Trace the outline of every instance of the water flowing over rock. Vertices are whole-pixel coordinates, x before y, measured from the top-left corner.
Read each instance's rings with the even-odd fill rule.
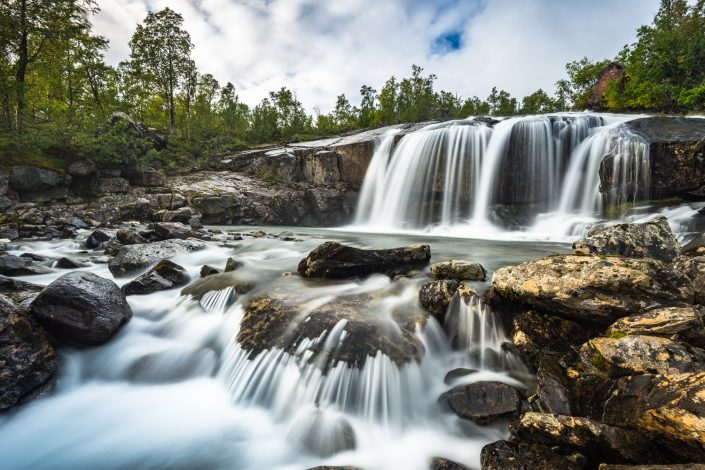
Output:
[[[621,317],[652,308],[671,306],[687,306],[693,303],[693,286],[689,279],[661,262],[647,258],[639,259],[608,256],[604,257],[565,255],[556,255],[497,270],[494,274],[492,282],[492,298],[495,302],[503,300],[523,304],[574,319],[600,323],[609,323]]]
[[[121,248],[114,258],[111,259],[108,265],[111,273],[117,277],[126,276],[145,269],[160,260],[173,257],[177,255],[202,250],[206,246],[201,242],[189,240],[166,240],[158,242],[125,246]]]
[[[0,295],[0,412],[12,407],[23,400],[42,392],[42,388],[47,387],[58,368],[59,362],[59,357],[46,334],[36,323],[32,318],[20,312],[19,308],[7,297]]]
[[[334,278],[345,278],[368,275],[374,273],[401,274],[428,264],[431,256],[429,245],[419,245],[407,247],[379,250],[366,250],[344,245],[337,242],[326,242],[315,249],[299,263],[298,270],[301,275],[305,277]]]
[[[122,291],[127,295],[144,295],[159,291],[183,286],[189,282],[190,278],[184,268],[168,260],[162,260],[148,271],[140,276],[136,279],[126,284],[122,287]]]
[[[343,451],[356,449],[356,440],[354,430],[348,421],[343,417],[333,412],[329,412],[319,409],[301,411],[289,432],[288,440],[321,457],[329,457]]]
[[[55,337],[64,343],[75,345],[100,345],[111,339],[123,325],[131,319],[132,311],[119,287],[112,281],[83,270],[66,274],[47,286],[31,304],[31,315]]]
[[[256,286],[258,279],[246,274],[235,272],[229,272],[225,273],[217,273],[209,275],[196,281],[182,290],[182,295],[189,295],[197,299],[201,299],[206,294],[210,292],[222,291],[231,288],[238,294],[242,295],[250,291]]]
[[[654,220],[640,224],[620,224],[612,226],[592,228],[582,240],[578,240],[572,245],[576,254],[607,255],[614,255],[638,258],[651,258],[667,262],[671,261],[680,254],[681,249],[678,241],[670,227],[665,217],[658,217]]]

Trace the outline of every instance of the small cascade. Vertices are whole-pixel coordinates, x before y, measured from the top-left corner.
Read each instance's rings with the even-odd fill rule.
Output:
[[[446,331],[454,347],[468,353],[473,368],[501,372],[512,371],[526,372],[526,368],[513,349],[509,348],[511,341],[505,334],[502,325],[494,312],[479,296],[472,294],[454,295],[446,313],[444,323]]]
[[[377,146],[362,187],[355,220],[356,227],[373,231],[406,230],[445,230],[450,227],[454,235],[462,235],[464,225],[469,236],[493,236],[501,230],[536,231],[543,227],[558,228],[562,235],[571,231],[570,221],[577,216],[592,220],[607,215],[614,215],[612,208],[625,203],[648,199],[650,170],[649,145],[639,136],[629,131],[623,123],[637,116],[596,115],[584,113],[567,113],[555,115],[528,116],[505,119],[495,123],[472,119],[432,125],[400,137],[397,130],[383,137]],[[552,219],[552,224],[541,223],[546,218]]]

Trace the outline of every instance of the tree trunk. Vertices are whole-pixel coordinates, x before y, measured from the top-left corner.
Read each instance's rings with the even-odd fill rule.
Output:
[[[22,131],[24,127],[25,99],[25,80],[27,68],[29,62],[28,47],[27,8],[27,0],[21,0],[20,5],[20,41],[17,53],[18,53],[16,80],[16,104],[17,108],[16,117],[16,126],[18,131]]]
[[[173,86],[170,86],[169,91],[169,112],[170,130],[173,132],[176,128],[175,108],[174,99],[174,91]]]

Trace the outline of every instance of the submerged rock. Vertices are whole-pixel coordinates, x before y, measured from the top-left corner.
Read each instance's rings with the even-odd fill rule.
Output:
[[[298,268],[299,273],[305,277],[330,278],[344,278],[364,276],[374,273],[395,274],[401,274],[428,264],[431,256],[429,245],[421,245],[398,248],[378,250],[365,250],[330,241],[319,246],[300,262]]]
[[[190,278],[185,269],[177,264],[167,260],[162,260],[148,271],[129,283],[123,285],[122,290],[125,295],[144,295],[163,290],[184,286],[189,282]]]
[[[605,462],[618,463],[641,463],[646,462],[661,463],[666,461],[665,457],[655,450],[654,445],[640,434],[632,431],[594,421],[588,418],[565,416],[542,413],[528,412],[521,417],[515,427],[515,432],[520,438],[551,446],[556,445],[579,452],[595,463]]]
[[[442,322],[451,299],[458,289],[459,282],[454,280],[439,280],[427,283],[422,286],[419,292],[419,300],[422,306],[441,322]]]
[[[257,280],[254,276],[241,273],[232,273],[218,273],[209,275],[196,281],[182,290],[181,295],[189,295],[197,299],[201,299],[207,292],[220,291],[231,287],[237,294],[242,295],[247,293],[253,289],[257,284]]]
[[[512,442],[501,440],[484,446],[481,452],[481,470],[532,470],[536,469],[547,470],[581,470],[583,466],[572,461],[566,457],[553,452],[548,446],[533,443],[521,442]]]
[[[438,263],[431,265],[430,269],[433,276],[440,279],[451,279],[460,281],[464,280],[471,281],[486,281],[486,271],[481,264],[473,262],[461,260],[452,260]]]
[[[310,412],[305,411],[295,420],[288,435],[288,440],[300,446],[306,450],[321,457],[328,457],[347,450],[352,450],[356,448],[356,439],[354,431],[349,422],[342,416],[321,410],[316,409]]]
[[[228,258],[225,265],[224,272],[229,272],[234,271],[239,268],[243,266],[243,263],[232,257]]]
[[[477,382],[471,384],[459,385],[444,393],[440,396],[439,401],[461,418],[471,420],[481,424],[486,424],[503,417],[511,416],[520,410],[521,398],[517,390],[510,386],[500,382]]]
[[[200,270],[200,277],[202,278],[217,274],[220,272],[218,269],[210,265],[203,265]]]
[[[114,336],[121,327],[131,319],[132,311],[119,287],[112,281],[85,271],[67,273],[50,284],[35,298],[31,305],[31,315],[55,337],[64,343],[74,345],[98,345],[106,342]]]
[[[110,271],[114,276],[119,277],[126,276],[145,269],[157,262],[163,259],[171,258],[177,255],[201,250],[205,248],[204,244],[200,242],[189,240],[168,240],[146,244],[141,244],[125,246],[121,248],[112,260],[108,264]]]
[[[582,240],[578,240],[572,245],[576,254],[593,255],[614,255],[637,258],[651,258],[666,262],[670,262],[680,254],[681,249],[677,239],[670,227],[666,218],[661,216],[645,223],[639,223],[621,224],[594,228],[589,231]]]
[[[34,395],[41,394],[43,388],[49,386],[58,368],[60,357],[52,346],[48,337],[42,328],[30,317],[20,312],[19,308],[7,297],[0,295],[0,411],[13,407],[22,401]]]
[[[556,255],[523,263],[517,266],[501,268],[494,273],[490,298],[495,302],[507,301],[527,305],[569,318],[605,324],[630,314],[658,307],[692,305],[694,289],[690,280],[684,275],[673,270],[662,262],[650,259],[565,255]]]

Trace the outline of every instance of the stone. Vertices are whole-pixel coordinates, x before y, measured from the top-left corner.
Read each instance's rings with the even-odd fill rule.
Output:
[[[35,265],[33,260],[8,254],[2,254],[0,257],[0,275],[9,276],[20,276],[44,274],[51,271],[43,267]]]
[[[215,267],[208,265],[203,265],[201,268],[200,273],[200,277],[203,278],[210,276],[211,275],[218,274],[221,272],[216,268]]]
[[[54,267],[62,269],[77,269],[85,266],[85,265],[67,257],[62,257],[55,262]]]
[[[676,335],[680,338],[698,345],[705,345],[705,329],[701,312],[692,307],[667,307],[651,310],[643,313],[621,318],[611,325],[606,332],[607,336],[624,335],[651,335],[671,337]]]
[[[595,370],[613,376],[653,373],[675,374],[705,370],[705,365],[683,345],[666,338],[642,335],[628,335],[615,338],[594,338],[583,345],[580,354],[583,365],[589,370]]]
[[[128,180],[130,184],[134,186],[153,187],[163,186],[165,183],[165,178],[163,174],[154,169],[125,169],[123,172],[123,176]]]
[[[300,414],[293,423],[288,435],[288,440],[298,445],[309,452],[323,458],[330,457],[341,452],[356,449],[356,438],[353,428],[346,418],[341,415],[335,415],[331,412],[321,410],[317,408],[309,412]]]
[[[450,385],[456,381],[456,380],[478,372],[479,371],[475,369],[463,368],[457,368],[448,372],[444,377],[444,384]]]
[[[514,316],[512,320],[511,336],[512,342],[517,349],[533,361],[539,356],[545,353],[560,354],[571,351],[575,344],[583,344],[591,335],[590,330],[571,320],[552,315],[542,314],[531,310],[522,312]]]
[[[674,270],[687,276],[692,281],[694,288],[694,292],[695,302],[699,304],[705,305],[705,256],[687,256],[681,255],[676,258],[671,265]]]
[[[361,368],[369,358],[383,354],[400,366],[411,361],[418,362],[423,356],[425,348],[415,333],[417,327],[425,325],[427,314],[419,308],[412,305],[399,306],[390,312],[388,307],[383,307],[393,286],[376,291],[337,297],[319,306],[319,296],[301,288],[301,277],[287,276],[267,285],[266,292],[252,293],[252,298],[244,305],[244,313],[237,339],[240,346],[254,357],[266,350],[279,347],[290,354],[296,354],[303,340],[318,338],[342,324],[346,333],[346,338],[337,349],[334,356],[324,350],[324,341],[317,341],[310,350],[314,356],[310,360],[324,370],[339,361]],[[385,308],[387,314],[379,315],[379,308]],[[204,282],[224,274],[206,277]]]
[[[123,178],[99,178],[97,186],[97,191],[102,194],[109,193],[128,193],[130,186],[129,181]]]
[[[145,295],[160,291],[184,286],[190,281],[190,277],[184,268],[173,262],[165,259],[160,261],[154,266],[136,279],[122,286],[122,290],[125,295]]]
[[[536,379],[537,384],[536,391],[536,397],[539,402],[540,410],[550,413],[562,415],[571,415],[573,408],[571,404],[571,391],[569,386],[569,382],[564,372],[555,360],[549,356],[543,356],[539,362]]]
[[[150,242],[138,233],[132,230],[124,229],[119,229],[116,234],[116,238],[121,245],[126,245],[145,244]]]
[[[477,382],[470,384],[459,385],[442,394],[439,399],[440,403],[452,411],[461,418],[466,419],[482,424],[490,423],[500,418],[508,417],[518,412],[520,408],[521,398],[517,390],[510,386],[500,382]]]
[[[419,300],[422,306],[441,322],[443,322],[444,316],[453,296],[458,289],[459,282],[454,280],[439,280],[424,284],[419,291]]]
[[[473,262],[461,260],[452,260],[438,263],[431,265],[430,269],[433,276],[440,279],[446,279],[474,281],[486,281],[486,271],[481,264]]]
[[[168,223],[168,222],[154,223],[154,230],[158,238],[162,240],[177,239],[184,240],[193,236],[192,230],[187,226],[181,223],[175,222]]]
[[[44,286],[23,281],[0,275],[0,293],[19,305],[34,298],[43,290]]]
[[[51,386],[51,382],[57,371],[60,361],[60,357],[52,345],[49,337],[39,325],[30,317],[20,312],[19,308],[7,297],[0,295],[0,411],[6,410],[30,398],[34,395],[41,394],[43,389]]]
[[[512,442],[501,440],[484,446],[481,452],[481,470],[581,470],[585,467],[570,460],[566,457],[553,452],[548,446],[527,442]]]
[[[227,259],[224,270],[226,272],[231,272],[243,266],[243,263],[232,257],[231,257]]]
[[[567,318],[604,324],[608,324],[619,318],[638,312],[659,307],[692,305],[694,293],[692,283],[685,275],[676,272],[660,261],[645,258],[640,259],[609,256],[605,257],[566,255],[555,255],[500,269],[495,272],[492,281],[492,293],[487,296],[492,303],[508,302],[521,304],[560,315]]]
[[[141,244],[125,246],[121,248],[115,256],[108,264],[110,272],[116,277],[123,277],[144,270],[154,264],[163,259],[171,258],[180,254],[188,253],[198,251],[204,249],[205,245],[200,242],[189,240],[168,240],[145,244]]]
[[[86,248],[91,249],[100,249],[103,245],[105,243],[112,239],[112,236],[106,232],[101,230],[95,230],[86,238],[85,244]]]
[[[431,461],[429,468],[431,470],[471,470],[470,467],[464,465],[448,459],[439,457],[434,457]]]
[[[181,291],[182,295],[189,295],[199,300],[208,292],[220,291],[231,287],[238,295],[243,295],[251,291],[257,285],[257,278],[250,274],[232,273],[215,273],[202,278],[194,282]]]
[[[31,303],[31,314],[47,331],[64,344],[86,346],[103,344],[112,338],[124,324],[132,318],[132,311],[119,287],[112,281],[85,271],[75,271],[62,276],[47,286]]]
[[[679,242],[670,227],[666,218],[662,216],[645,223],[620,224],[602,227],[596,227],[588,231],[583,239],[576,241],[573,245],[573,249],[576,254],[595,255],[614,255],[638,258],[651,258],[666,262],[670,262],[679,255],[681,250]]]
[[[310,252],[308,256],[299,262],[298,271],[303,277],[330,278],[344,278],[364,276],[374,273],[395,274],[401,274],[428,264],[431,256],[429,245],[420,245],[382,250],[366,250],[344,245],[337,242],[326,242]]]
[[[194,216],[194,211],[189,207],[183,207],[173,210],[167,210],[162,216],[162,222],[176,222],[185,224],[189,224],[189,222]]]
[[[665,457],[658,452],[653,444],[639,433],[595,421],[588,418],[556,415],[544,413],[528,412],[521,416],[514,429],[519,438],[551,446],[559,446],[579,452],[595,463],[605,462],[616,463],[666,463]]]
[[[194,230],[199,230],[203,228],[203,224],[199,218],[191,217],[188,221],[189,226]]]
[[[66,198],[67,193],[67,189],[65,185],[65,179],[55,171],[24,165],[26,166],[16,166],[11,169],[9,180],[9,188],[17,193],[22,201],[31,201],[46,202],[52,200]]]

